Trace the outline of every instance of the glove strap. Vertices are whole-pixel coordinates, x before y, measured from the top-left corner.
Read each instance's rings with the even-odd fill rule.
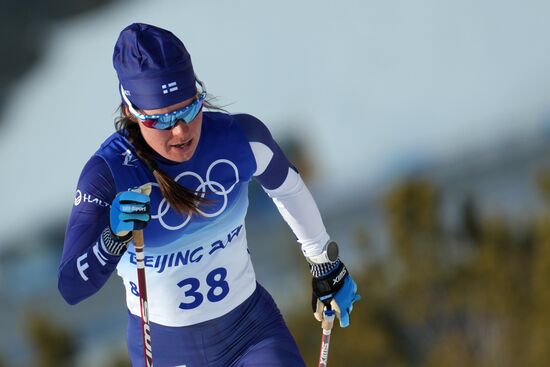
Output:
[[[312,280],[312,284],[313,294],[318,298],[322,298],[325,296],[333,295],[343,287],[345,278],[348,273],[348,271],[343,262],[339,261],[338,267],[332,271],[328,274],[320,277],[314,277]]]
[[[341,261],[338,258],[336,261],[332,262],[328,262],[317,264],[310,264],[310,271],[313,277],[315,278],[319,278],[324,276],[327,275],[335,270],[339,265]]]
[[[131,232],[127,235],[123,237],[120,237],[113,234],[109,227],[106,227],[103,231],[100,237],[100,241],[101,245],[106,252],[113,255],[120,256],[126,251],[128,244],[132,237],[132,233]]]

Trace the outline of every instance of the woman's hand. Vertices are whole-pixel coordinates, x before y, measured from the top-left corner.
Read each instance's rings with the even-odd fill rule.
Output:
[[[351,276],[342,262],[338,259],[339,265],[329,273],[319,277],[314,277],[312,281],[313,294],[312,301],[312,309],[317,320],[322,321],[324,311],[326,306],[330,305],[335,312],[341,327],[345,327],[349,326],[350,320],[349,316],[353,308],[353,304],[361,298],[357,293],[357,286]]]
[[[110,211],[110,231],[116,236],[121,239],[128,239],[131,235],[131,231],[144,228],[150,219],[150,199],[148,195],[134,191],[124,191],[119,193],[118,193],[112,203]]]

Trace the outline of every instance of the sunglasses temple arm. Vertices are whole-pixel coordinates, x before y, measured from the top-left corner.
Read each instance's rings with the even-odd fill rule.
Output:
[[[142,114],[138,113],[133,107],[132,103],[129,100],[126,95],[123,87],[121,83],[120,85],[120,89],[122,97],[125,103],[128,107],[131,113],[136,116],[142,116]]]

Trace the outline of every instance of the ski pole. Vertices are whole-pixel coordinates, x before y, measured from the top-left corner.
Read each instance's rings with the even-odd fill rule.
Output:
[[[136,257],[138,284],[138,290],[140,299],[140,303],[142,326],[142,336],[144,348],[145,367],[153,367],[151,334],[151,330],[149,320],[148,305],[146,283],[144,260],[144,241],[143,230],[133,230],[133,240]],[[140,188],[141,193],[148,195],[150,194],[151,189],[150,185],[145,187],[145,185]]]
[[[138,284],[140,299],[142,326],[142,334],[144,349],[145,367],[153,367],[151,337],[148,310],[148,306],[146,284],[144,262],[144,249],[143,230],[133,230],[133,239],[136,257]]]
[[[335,317],[335,313],[331,307],[329,303],[326,309],[323,314],[324,314],[323,320],[321,326],[322,324],[322,338],[320,351],[320,355],[318,367],[327,367],[328,363],[328,355],[329,347],[331,332],[333,325]]]

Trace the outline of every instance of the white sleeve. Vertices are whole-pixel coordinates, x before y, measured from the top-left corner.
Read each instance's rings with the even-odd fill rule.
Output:
[[[298,173],[289,167],[287,177],[280,187],[272,190],[264,189],[274,202],[283,218],[291,228],[300,243],[303,254],[308,258],[321,254],[325,245],[329,240],[329,236],[327,233],[317,206],[311,194]]]

